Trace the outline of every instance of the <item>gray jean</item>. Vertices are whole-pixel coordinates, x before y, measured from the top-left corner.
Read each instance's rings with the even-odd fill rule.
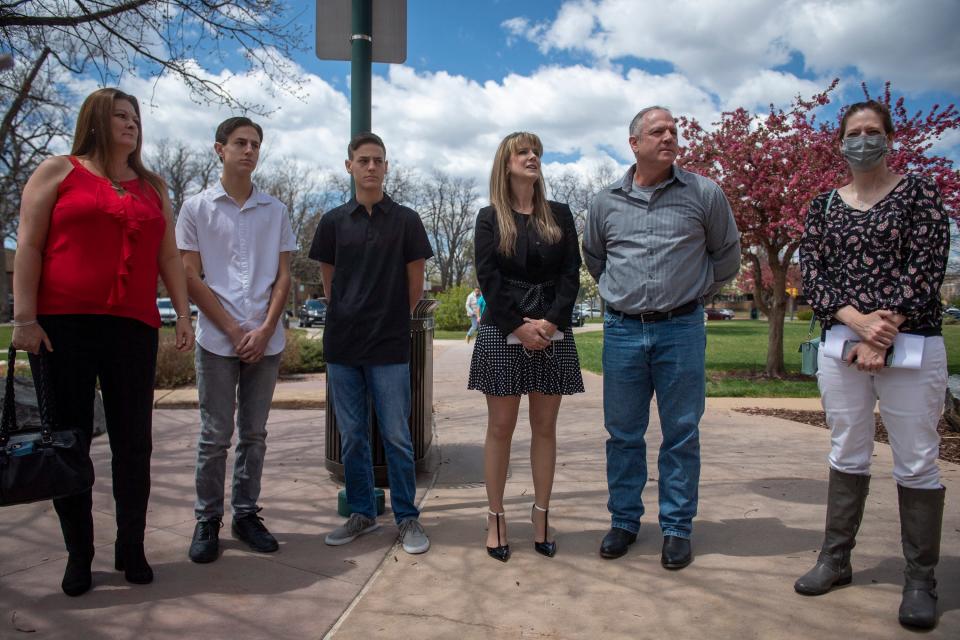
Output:
[[[266,450],[266,424],[279,370],[281,354],[266,356],[259,362],[251,364],[242,362],[239,358],[219,356],[197,345],[195,358],[201,421],[196,470],[196,492],[195,516],[199,520],[222,518],[224,511],[224,490],[226,458],[234,430],[234,412],[238,432],[231,498],[232,511],[235,517],[257,512],[263,462]]]

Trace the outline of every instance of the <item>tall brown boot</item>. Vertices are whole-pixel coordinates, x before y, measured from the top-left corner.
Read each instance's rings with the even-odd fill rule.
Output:
[[[934,572],[939,556],[945,488],[933,489],[914,489],[898,485],[898,492],[903,553],[906,561],[904,588],[899,613],[899,622],[905,626],[926,629],[933,629],[937,623],[937,596]]]
[[[855,538],[862,520],[865,503],[869,488],[870,476],[844,473],[831,468],[830,470],[824,542],[816,564],[813,568],[795,582],[795,592],[805,595],[820,595],[828,592],[831,588],[848,584],[852,581],[852,570],[850,562],[850,554],[855,545]]]

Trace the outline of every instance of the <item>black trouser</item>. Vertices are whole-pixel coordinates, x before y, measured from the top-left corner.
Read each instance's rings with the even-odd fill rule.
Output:
[[[100,382],[112,460],[113,493],[116,505],[117,540],[120,544],[143,543],[150,486],[150,469],[153,392],[159,331],[138,320],[108,315],[77,315],[41,315],[38,320],[50,339],[54,351],[48,354],[56,426],[76,428],[84,434],[88,453],[92,435],[96,381]],[[68,553],[93,553],[92,492],[87,492],[54,500]]]

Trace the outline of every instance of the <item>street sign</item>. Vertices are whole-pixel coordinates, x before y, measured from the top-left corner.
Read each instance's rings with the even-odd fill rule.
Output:
[[[366,39],[366,34],[352,34],[351,16],[352,12],[352,0],[316,0],[316,54],[319,59],[351,61],[352,57],[352,39],[359,37]],[[407,0],[372,0],[372,55],[372,62],[397,63],[405,63],[407,55]]]

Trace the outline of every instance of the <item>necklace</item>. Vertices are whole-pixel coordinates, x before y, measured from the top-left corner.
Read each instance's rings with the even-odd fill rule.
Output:
[[[126,189],[117,181],[112,179],[113,178],[108,178],[111,184],[111,185],[118,197],[123,197],[128,193]]]

